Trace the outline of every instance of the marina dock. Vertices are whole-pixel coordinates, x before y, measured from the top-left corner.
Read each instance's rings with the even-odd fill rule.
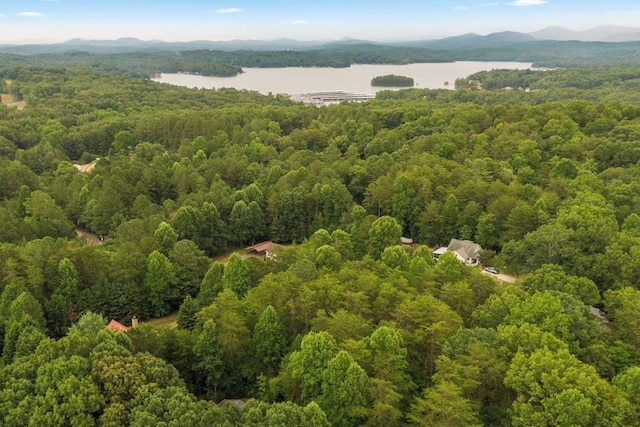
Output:
[[[317,92],[302,94],[292,95],[290,99],[312,105],[325,105],[343,102],[361,102],[370,100],[375,98],[375,94],[369,94],[344,91],[327,91],[323,92]]]

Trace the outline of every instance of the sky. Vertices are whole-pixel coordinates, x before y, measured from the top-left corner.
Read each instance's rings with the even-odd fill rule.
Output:
[[[230,0],[226,1],[182,0],[165,1],[161,0],[0,0],[0,43],[55,43],[75,38],[92,39],[115,39],[125,37],[171,41],[254,39],[272,40],[282,38],[301,40],[336,40],[346,37],[380,41],[433,39],[473,32],[483,34],[500,31],[532,32],[550,26],[562,26],[578,31],[601,25],[640,27],[640,2],[636,0],[395,0],[260,0]]]

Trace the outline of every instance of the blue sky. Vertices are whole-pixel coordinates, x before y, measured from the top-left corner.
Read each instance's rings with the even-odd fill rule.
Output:
[[[502,0],[385,0],[277,0],[273,1],[241,0],[218,1],[186,0],[103,0],[99,1],[63,0],[0,0],[0,43],[47,42],[59,42],[74,38],[97,39],[113,39],[123,37],[172,41],[293,38],[300,40],[332,40],[349,37],[377,40],[409,40],[438,38],[472,32],[483,34],[498,31],[534,31],[554,24],[581,31],[599,25],[615,25],[640,27],[640,3],[636,0]]]

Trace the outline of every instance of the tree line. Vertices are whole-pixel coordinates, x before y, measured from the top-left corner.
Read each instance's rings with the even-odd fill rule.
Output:
[[[149,76],[155,73],[195,73],[207,76],[235,76],[242,73],[242,67],[272,68],[277,67],[348,67],[354,64],[393,64],[434,63],[464,61],[502,61],[529,62],[538,67],[557,67],[572,68],[599,67],[606,71],[612,67],[635,67],[639,60],[638,42],[614,43],[604,43],[569,41],[544,41],[512,42],[505,40],[502,44],[495,46],[458,46],[454,44],[445,49],[417,43],[413,46],[389,45],[367,42],[327,44],[321,47],[305,50],[277,50],[265,51],[237,50],[233,51],[206,49],[175,51],[149,50],[138,52],[114,53],[100,53],[80,51],[40,54],[28,54],[28,49],[21,55],[6,53],[0,54],[0,68],[4,69],[23,66],[32,67],[69,67],[94,70],[105,69],[112,74],[122,74],[132,76]]]

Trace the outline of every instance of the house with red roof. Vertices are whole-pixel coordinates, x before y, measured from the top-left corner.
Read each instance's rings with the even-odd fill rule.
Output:
[[[113,331],[119,331],[124,332],[126,333],[129,329],[130,328],[126,326],[114,319],[112,319],[107,326],[107,328]]]

